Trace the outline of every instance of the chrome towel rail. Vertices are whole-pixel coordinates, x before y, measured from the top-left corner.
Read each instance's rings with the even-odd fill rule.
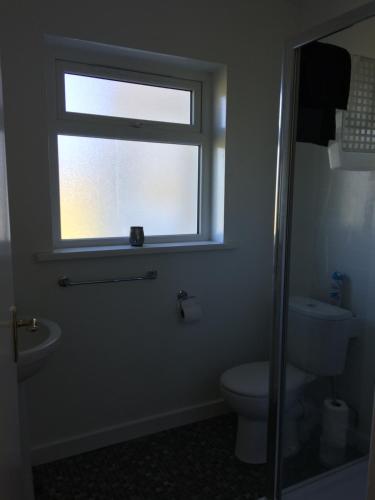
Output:
[[[157,278],[158,274],[156,270],[152,270],[140,276],[135,276],[116,278],[100,280],[82,281],[72,281],[66,276],[61,276],[58,280],[58,285],[61,287],[65,287],[86,285],[105,284],[110,283],[114,283],[134,281],[149,280],[153,280]]]

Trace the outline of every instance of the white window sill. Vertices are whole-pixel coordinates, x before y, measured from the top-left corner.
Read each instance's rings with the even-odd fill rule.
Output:
[[[67,248],[56,249],[52,251],[44,252],[39,252],[35,254],[37,262],[63,260],[81,259],[105,257],[126,256],[131,256],[153,254],[175,253],[226,250],[230,250],[235,248],[234,244],[220,243],[212,241],[200,241],[194,242],[163,243],[147,244],[142,247],[134,247],[127,245],[106,246]]]

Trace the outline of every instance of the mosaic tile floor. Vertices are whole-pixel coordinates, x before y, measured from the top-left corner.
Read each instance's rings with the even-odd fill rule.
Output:
[[[256,500],[265,493],[266,469],[264,465],[253,466],[245,464],[236,459],[233,453],[236,433],[236,416],[230,414],[155,434],[33,468],[36,500]]]

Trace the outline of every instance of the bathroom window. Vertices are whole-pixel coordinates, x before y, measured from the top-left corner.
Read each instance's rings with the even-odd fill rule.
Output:
[[[130,226],[143,226],[147,243],[207,240],[208,232],[210,129],[208,106],[209,84],[204,78],[181,78],[157,72],[142,72],[74,62],[57,59],[55,63],[55,107],[50,145],[50,151],[53,167],[53,223],[55,247],[92,246],[114,244],[127,244]]]

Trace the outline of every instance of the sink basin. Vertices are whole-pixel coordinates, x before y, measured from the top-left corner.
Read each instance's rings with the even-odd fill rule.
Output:
[[[19,353],[18,362],[18,381],[21,382],[37,373],[43,366],[51,355],[57,348],[61,338],[61,329],[55,322],[42,318],[37,318],[38,324],[38,331],[30,331],[25,328],[18,328],[18,349]]]

